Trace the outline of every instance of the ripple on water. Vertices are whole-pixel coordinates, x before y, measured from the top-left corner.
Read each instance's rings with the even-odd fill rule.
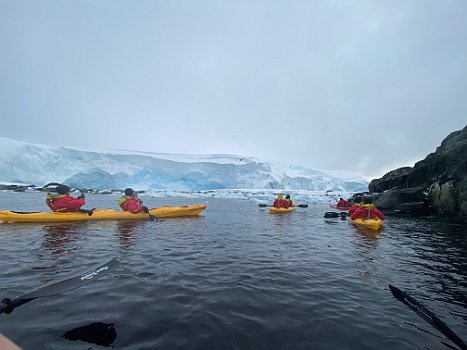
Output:
[[[384,349],[447,349],[437,331],[392,296],[388,289],[389,283],[399,286],[433,310],[460,335],[466,338],[467,320],[465,292],[467,271],[466,236],[465,228],[447,225],[427,220],[389,217],[381,231],[376,234],[360,230],[341,219],[324,219],[325,206],[310,206],[286,215],[272,215],[248,201],[211,199],[202,217],[189,219],[166,219],[155,222],[144,221],[25,225],[0,225],[1,292],[5,296],[14,297],[37,287],[87,270],[113,258],[118,258],[122,264],[115,271],[85,287],[53,297],[40,299],[23,306],[4,319],[1,330],[26,349],[79,349],[84,344],[59,338],[67,330],[94,322],[114,323],[117,334],[114,347],[120,349]],[[93,206],[114,206],[114,196],[88,196]],[[159,204],[192,204],[198,199],[150,199]],[[29,203],[41,199],[39,194],[25,194],[24,201]],[[10,202],[7,192],[0,200],[1,205]]]

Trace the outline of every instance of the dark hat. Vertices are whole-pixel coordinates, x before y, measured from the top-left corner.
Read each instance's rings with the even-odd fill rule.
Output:
[[[66,185],[63,185],[61,184],[56,186],[55,191],[60,194],[66,194],[70,192],[70,188]]]
[[[363,198],[362,196],[358,195],[359,196],[355,196],[355,202],[357,203],[361,203]]]
[[[372,197],[370,196],[364,196],[363,199],[363,203],[366,204],[372,204],[373,200],[372,202]]]
[[[135,191],[131,188],[126,188],[124,193],[125,193],[126,196],[133,196],[134,192]]]

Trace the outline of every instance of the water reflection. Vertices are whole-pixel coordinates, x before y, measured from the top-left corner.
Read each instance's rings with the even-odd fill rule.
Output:
[[[374,250],[378,247],[380,235],[380,231],[376,231],[361,227],[355,226],[353,224],[353,229],[355,240],[353,241],[357,251],[357,255],[364,256],[366,260],[373,260],[373,257],[368,253]]]
[[[73,223],[69,223],[65,224],[62,223],[58,224],[50,224],[43,226],[43,230],[46,231],[43,236],[42,248],[51,253],[53,259],[58,259],[62,256],[78,250],[80,249],[76,243],[82,238],[82,233],[79,228],[79,224]]]
[[[324,221],[326,224],[333,225],[341,225],[343,224],[341,223],[346,221],[346,218],[344,217],[332,217],[334,218],[325,217]]]
[[[277,214],[269,214],[272,218],[274,226],[276,233],[286,233],[289,227],[295,223],[292,218],[294,213],[281,213]]]
[[[467,280],[465,277],[465,271],[467,271],[467,262],[465,258],[467,255],[467,227],[460,225],[442,225],[439,223],[433,223],[428,220],[419,220],[416,226],[416,230],[412,227],[404,233],[406,239],[413,239],[414,233],[418,235],[417,244],[410,243],[416,259],[417,265],[425,270],[425,275],[430,277],[429,282],[425,282],[424,288],[431,293],[435,295],[435,299],[440,301],[453,303],[467,308],[467,299],[465,295],[465,290],[467,290]],[[462,317],[467,318],[465,314]]]
[[[117,221],[117,228],[119,241],[123,249],[128,249],[134,245],[137,237],[136,232],[137,234],[137,229],[141,222],[132,220],[130,221]]]
[[[380,237],[381,230],[372,230],[367,228],[355,226],[354,231],[356,235],[356,237],[360,238],[364,238],[364,241],[369,242],[367,241],[375,243],[374,246],[376,247],[378,241]]]
[[[340,223],[337,220],[325,219],[324,222],[329,225],[337,225]]]
[[[465,303],[467,276],[466,232],[460,228],[453,228],[425,220],[390,218],[378,234],[363,232],[346,221],[322,217],[328,207],[318,206],[282,216],[274,216],[242,201],[213,199],[204,217],[188,219],[169,219],[158,222],[95,222],[65,226],[69,233],[53,233],[57,228],[43,229],[43,224],[0,226],[1,247],[0,254],[2,287],[17,286],[18,293],[43,284],[36,281],[48,272],[57,281],[69,275],[64,269],[75,271],[87,260],[110,259],[116,255],[126,263],[117,279],[106,279],[75,292],[60,294],[60,300],[43,298],[9,317],[1,328],[26,349],[44,348],[57,349],[100,348],[92,343],[73,342],[59,338],[65,331],[97,321],[114,323],[118,336],[110,346],[116,349],[283,349],[334,349],[365,350],[446,349],[437,338],[424,331],[430,327],[391,296],[386,284],[391,283],[412,292],[464,338],[467,323]],[[62,262],[52,258],[51,252],[74,248],[72,254],[62,255]],[[183,204],[187,199],[166,198],[164,204]],[[97,197],[103,202],[115,202],[115,196]],[[47,266],[47,271],[29,271],[35,265]],[[0,203],[11,203],[11,198],[2,193]],[[44,232],[47,236],[48,251],[42,247]],[[408,322],[424,328],[423,332],[409,326]],[[154,325],[157,335],[148,331],[148,325]],[[100,310],[110,310],[101,318]],[[230,336],[226,343],[226,328]]]
[[[361,227],[356,226],[352,224],[352,230],[353,230],[355,239],[353,240],[353,244],[355,248],[355,254],[359,259],[357,260],[361,263],[360,266],[360,271],[361,276],[366,277],[372,276],[376,273],[375,266],[375,261],[380,257],[375,253],[379,244],[380,232]]]

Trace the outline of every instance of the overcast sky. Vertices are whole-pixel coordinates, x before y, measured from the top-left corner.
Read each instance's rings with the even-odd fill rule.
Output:
[[[433,151],[450,132],[463,128],[467,122],[467,0],[231,0],[227,1],[185,0],[88,0],[0,0],[0,136],[36,143],[92,148],[115,148],[158,152],[207,154],[223,153],[257,157],[320,169],[339,169],[353,171],[370,179],[400,166],[411,165]]]

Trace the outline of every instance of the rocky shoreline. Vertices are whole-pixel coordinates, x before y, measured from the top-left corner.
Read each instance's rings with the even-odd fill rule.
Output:
[[[435,215],[459,223],[467,223],[467,126],[461,130],[453,132],[445,138],[435,152],[428,155],[425,159],[418,162],[412,167],[404,167],[389,172],[379,179],[372,180],[369,185],[369,191],[374,197],[374,203],[382,210],[413,214],[414,215]]]

